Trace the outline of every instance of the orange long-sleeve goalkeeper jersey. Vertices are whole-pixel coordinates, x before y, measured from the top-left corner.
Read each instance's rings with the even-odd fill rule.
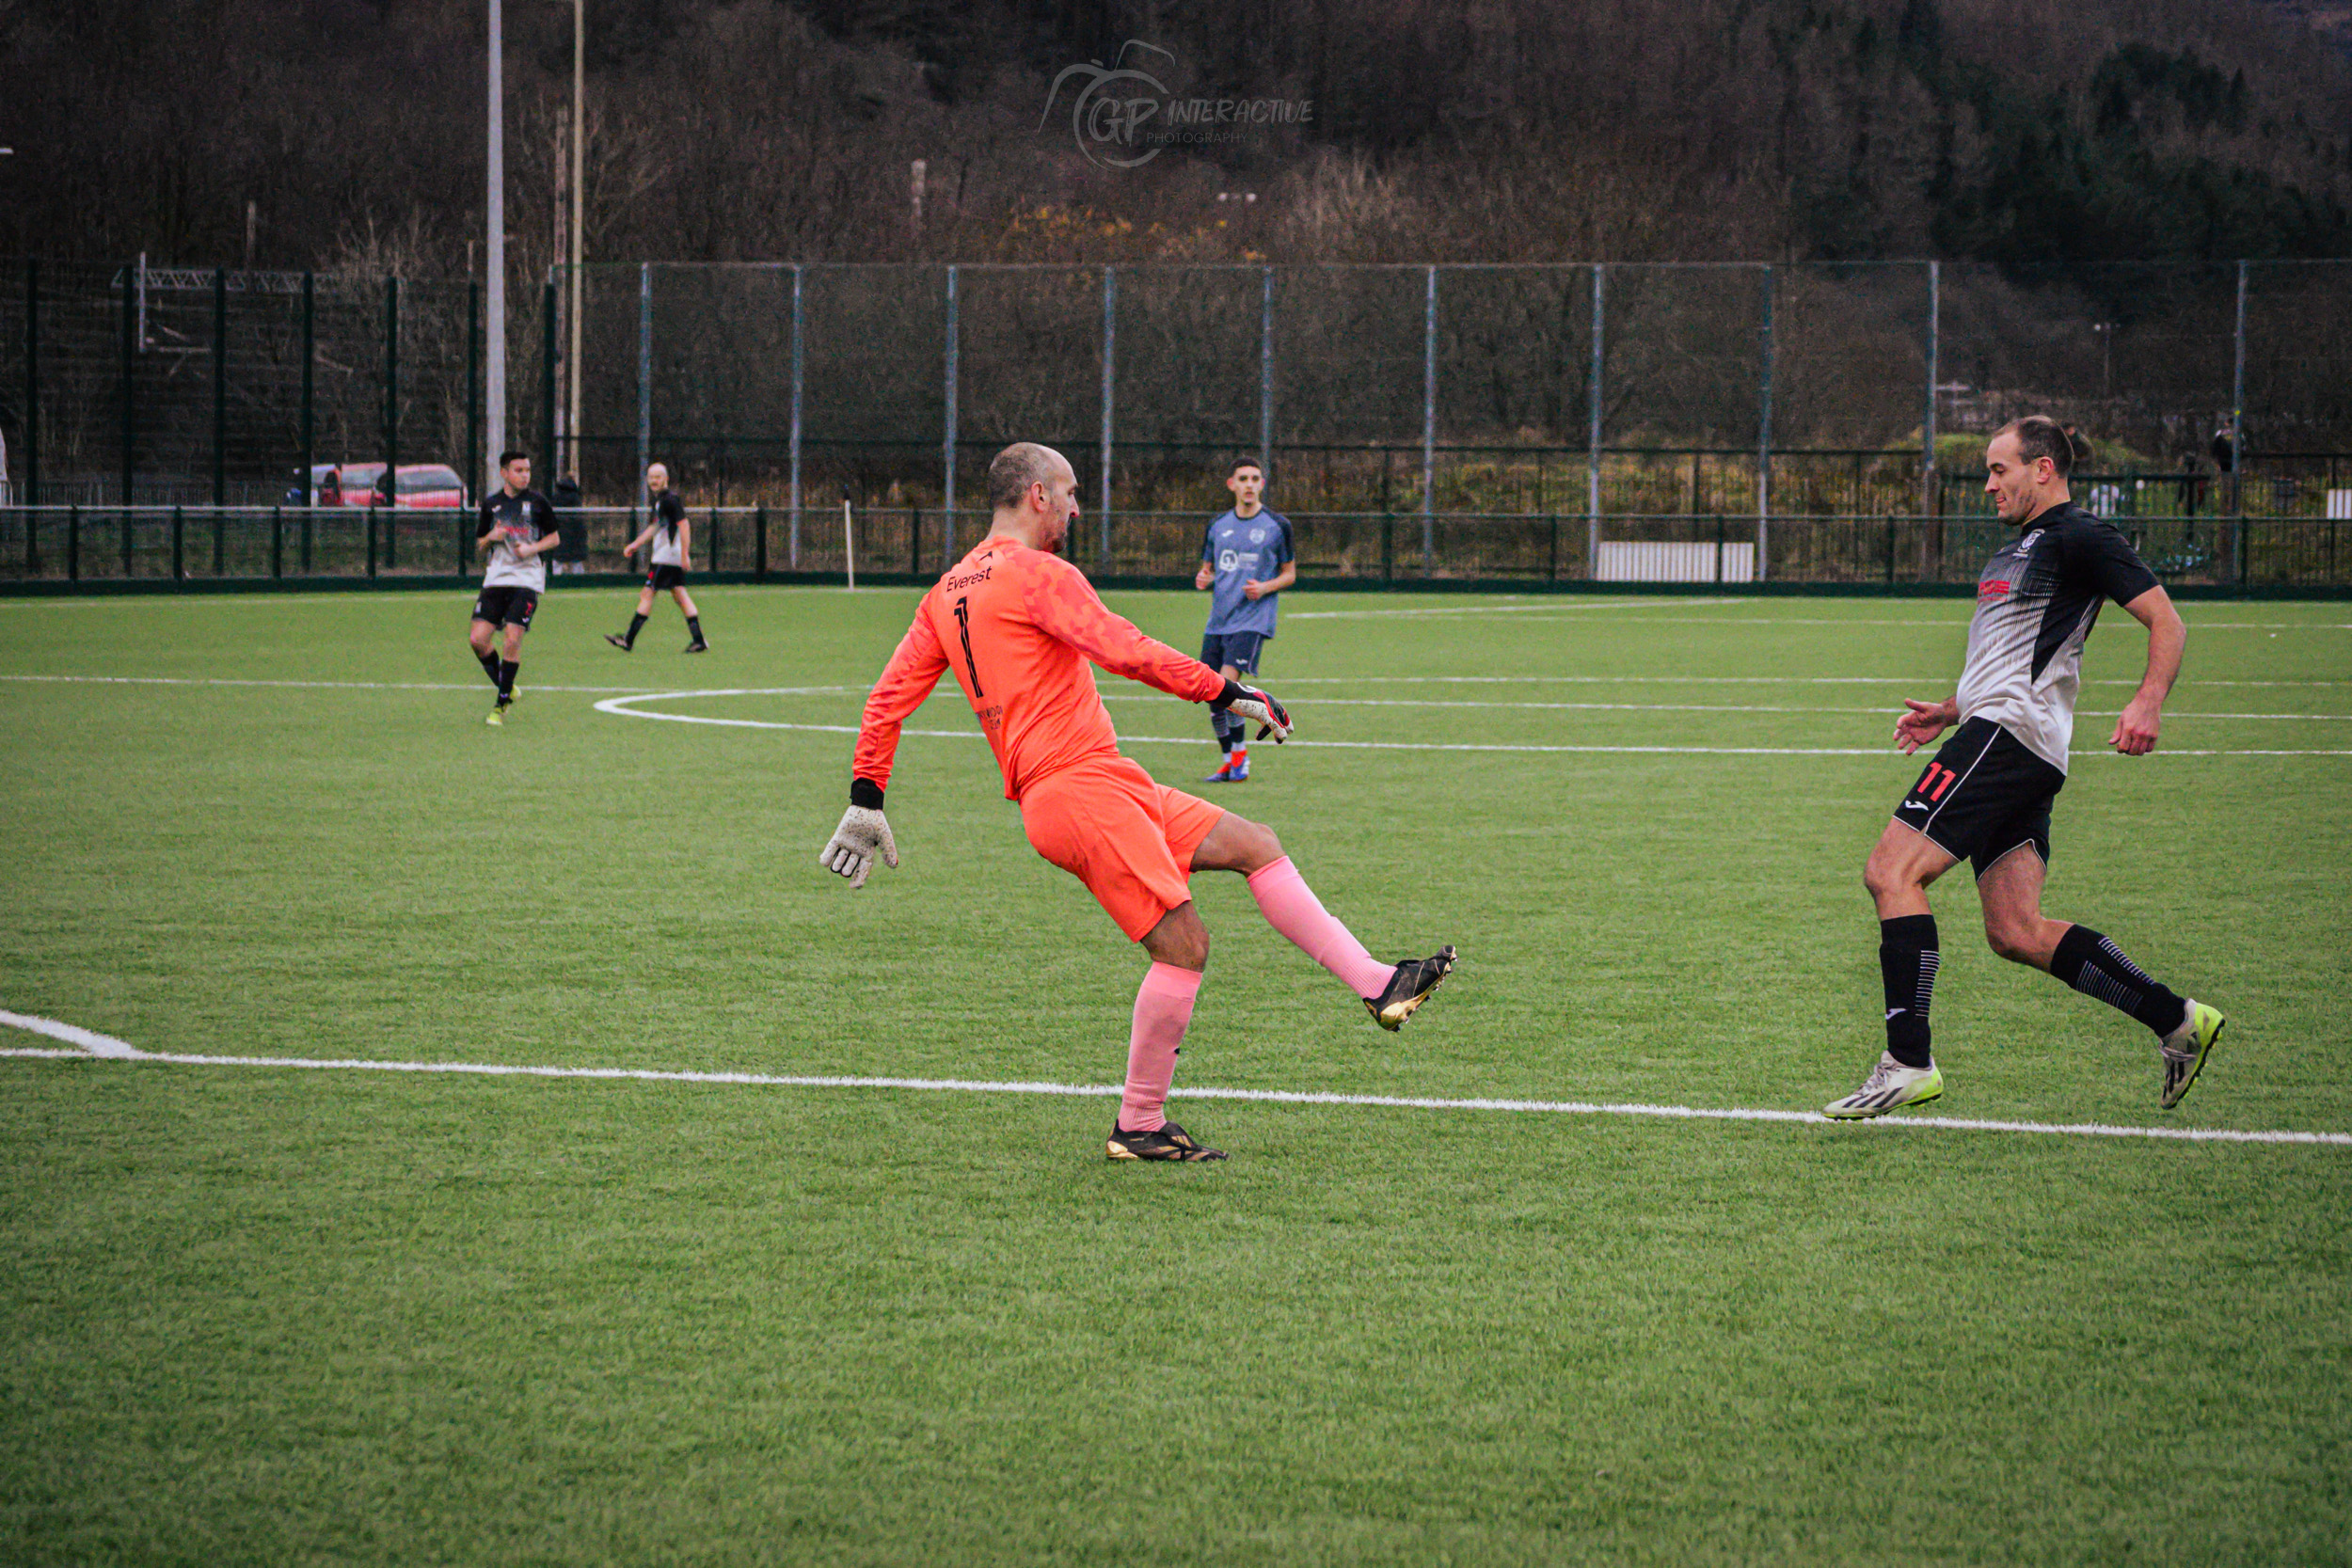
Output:
[[[886,789],[904,720],[929,697],[943,672],[951,671],[984,729],[1004,776],[1007,798],[1018,800],[1033,782],[1092,756],[1117,755],[1117,735],[1096,688],[1089,662],[1188,701],[1206,702],[1223,690],[1223,677],[1214,669],[1150,637],[1107,609],[1078,568],[1058,558],[999,536],[978,545],[930,591],[866,704],[852,775]]]

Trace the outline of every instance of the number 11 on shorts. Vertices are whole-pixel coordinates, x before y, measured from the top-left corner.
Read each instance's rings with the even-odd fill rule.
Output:
[[[1931,802],[1940,801],[1942,796],[1959,777],[1956,772],[1932,760],[1914,789],[1913,794],[1922,795]]]

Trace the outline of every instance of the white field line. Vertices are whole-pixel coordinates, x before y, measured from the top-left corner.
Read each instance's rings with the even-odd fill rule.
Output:
[[[463,691],[479,693],[487,683],[484,681],[435,683],[88,675],[77,674],[0,674],[0,681],[37,683],[318,689]],[[652,694],[657,689],[645,686],[590,686],[527,683],[526,690],[585,693]],[[773,694],[821,695],[864,695],[866,689],[844,687],[772,688]]]
[[[1766,601],[1751,596],[1710,597],[1677,600],[1631,596],[1593,601],[1565,598],[1538,602],[1339,610],[1292,610],[1285,618],[1291,620],[1422,618],[1436,616],[1529,614],[1571,617],[1582,611],[1751,607]],[[1870,620],[1821,617],[1619,615],[1610,617],[1616,624],[1745,626],[1805,626],[1965,629],[1968,621],[1936,619]],[[0,611],[134,607],[150,602],[141,594],[0,598]],[[373,595],[349,594],[195,594],[203,601],[233,598],[239,606],[356,605],[372,602]],[[2272,631],[2352,630],[2352,623],[2241,623],[2192,620],[2191,629],[2255,629]],[[768,585],[766,591],[787,593],[812,591],[805,585]],[[838,594],[839,588],[812,590]]]
[[[1759,685],[1768,686],[1865,685],[1908,689],[1935,683],[1933,678],[1880,676],[1629,675],[1550,675],[1446,676],[1437,675],[1287,676],[1280,682],[1284,687],[1335,685],[1356,688],[1392,685]],[[355,681],[136,676],[51,673],[0,673],[0,681],[33,683],[327,689],[479,690],[483,682],[403,683]],[[2200,679],[2199,687],[2322,688],[2352,686],[2352,679],[2256,680]],[[868,688],[848,686],[739,689],[743,694],[864,695]],[[655,695],[656,686],[531,685],[529,690]],[[2138,687],[2138,680],[2084,679],[2083,686]]]
[[[1827,676],[1759,675],[1562,674],[1515,675],[1419,675],[1285,676],[1279,682],[1286,688],[1303,685],[1365,686],[1438,684],[1444,685],[1764,685],[1768,686],[1863,685],[1907,689],[1934,684],[1938,677],[1865,675]],[[2352,687],[2352,679],[2231,680],[2199,677],[2194,684],[2201,687],[2311,688]],[[2083,679],[2082,686],[2138,687],[2137,679]]]
[[[1613,616],[1608,626],[1899,626],[1910,630],[1969,631],[1967,621],[1847,621],[1832,616]],[[2190,621],[2191,632],[2352,632],[2352,621]],[[1365,611],[1321,611],[1331,616],[1417,616],[1410,609],[1391,609],[1391,612],[1369,609]],[[1564,613],[1570,607],[1554,607],[1550,604],[1531,604],[1523,609]],[[1498,617],[1506,609],[1466,609],[1466,617],[1477,612]],[[1292,621],[1303,621],[1316,611],[1291,611]]]
[[[127,1059],[138,1057],[141,1053],[127,1042],[71,1024],[40,1017],[0,1010],[0,1025],[5,1025],[59,1039],[78,1049],[70,1053],[45,1052],[41,1054],[86,1054],[109,1058]]]
[[[339,605],[374,601],[374,594],[347,593],[262,593],[245,594],[199,593],[172,596],[172,603],[216,606],[224,602],[257,606]],[[67,609],[131,606],[153,602],[150,595],[139,594],[93,594],[30,596],[0,598],[0,609]],[[448,592],[453,598],[460,590],[453,589]]]
[[[144,1064],[673,1083],[779,1087],[875,1089],[1117,1099],[1122,1085],[865,1076],[804,1075],[469,1063],[262,1057],[140,1052],[125,1042],[44,1018],[0,1011],[0,1023],[72,1042],[78,1052],[38,1048],[0,1050],[0,1056],[56,1059],[87,1056]],[[1841,1125],[1817,1113],[1777,1109],[1509,1099],[1413,1097],[1206,1087],[1179,1088],[1176,1098],[1271,1103],[1403,1109],[1611,1116],[1670,1119]],[[2352,1146],[2352,1133],[2053,1123],[1922,1117],[1868,1121],[1865,1126],[2176,1141]]]
[[[825,686],[662,691],[635,687],[532,684],[531,690],[614,696],[595,705],[598,711],[626,717],[730,727],[855,735],[855,725],[810,724],[640,711],[623,705],[632,702],[711,697],[864,695],[861,687]],[[1315,739],[1307,743],[1325,749],[1542,753],[1748,755],[1879,755],[1884,748],[1720,747],[1649,745],[1570,745],[1345,741]],[[1319,706],[1486,708],[1579,711],[1757,713],[1871,715],[1882,709],[1744,705],[1516,703],[1419,699],[1319,699]],[[479,692],[482,682],[418,683],[49,674],[0,674],[0,682],[228,688]],[[2352,749],[2167,749],[2155,754],[2176,756],[2284,756],[2352,754]],[[2317,721],[2352,719],[2352,714],[2174,713],[2172,719]],[[1488,681],[1613,681],[1619,677],[1377,677],[1373,680]],[[1773,683],[1774,677],[1623,677],[1627,680],[1718,684],[1736,682]],[[1123,742],[1192,746],[1199,736],[1121,736]],[[1870,677],[1804,677],[1807,684],[1898,684]],[[908,729],[904,735],[925,737],[970,737],[977,732]],[[1111,692],[1105,701],[1159,700],[1146,693]],[[1375,683],[1304,677],[1285,685]],[[2351,683],[2206,683],[2213,684],[2331,685]],[[2112,717],[2105,712],[2085,711],[2081,718]],[[2138,683],[2113,681],[2084,684],[2135,685]]]
[[[1462,606],[1358,609],[1331,610],[1301,610],[1288,611],[1285,620],[1379,619],[1516,614],[1565,615],[1607,610],[1653,611],[1663,609],[1752,608],[1763,602],[1753,595],[1679,599],[1632,597],[1594,601],[1553,598],[1530,602],[1514,598]],[[1962,629],[1969,626],[1968,618],[1922,616],[1898,620],[1813,616],[1688,617],[1644,614],[1612,618],[1644,624],[1749,626],[1852,626]],[[2352,629],[2352,622],[2243,623],[2196,619],[2191,629],[2335,630]]]
[[[1433,698],[1376,699],[1317,697],[1315,707],[1390,707],[1574,711],[1748,713],[1895,716],[1889,706],[1836,707],[1792,705],[1483,701]],[[2352,721],[2352,712],[2330,714],[2202,712],[2175,712],[2165,715],[2168,720],[2198,719],[2240,720]],[[1104,702],[1136,702],[1164,700],[1150,692],[1121,690],[1101,693]],[[2119,717],[2121,711],[2078,710],[2077,719]]]
[[[1651,599],[1630,597],[1583,601],[1545,600],[1533,602],[1509,600],[1472,605],[1422,608],[1392,608],[1335,610],[1292,610],[1286,618],[1299,620],[1377,618],[1406,618],[1460,615],[1589,611],[1611,610],[1647,610],[1746,605],[1757,602],[1752,597],[1724,598]]]
[[[1890,748],[1646,745],[1409,742],[1313,739],[1297,742],[1310,748],[1415,752],[1604,754],[1852,756],[1872,757],[1892,755]],[[647,711],[630,705],[638,703],[763,694],[755,689],[730,689],[640,694],[607,698],[595,705],[596,711],[621,717],[726,727],[856,736],[860,727],[850,724],[801,723]],[[2161,756],[2352,756],[2352,750],[2232,750],[2168,748],[2152,754]],[[1200,736],[1162,736],[1121,734],[1121,744],[1164,744],[1196,747],[1206,744]],[[979,739],[977,729],[906,729],[901,736],[930,738]],[[2121,754],[2087,750],[2081,755]]]

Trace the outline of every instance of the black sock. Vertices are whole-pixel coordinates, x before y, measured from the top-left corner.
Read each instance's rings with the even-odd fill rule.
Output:
[[[2058,942],[2052,959],[2051,973],[2081,992],[2094,997],[2130,1015],[2160,1036],[2169,1034],[2185,1020],[2186,1001],[2150,976],[2107,938],[2087,927],[2074,924]]]
[[[499,668],[501,660],[495,652],[483,651],[477,653],[477,657],[486,675],[495,685],[500,678]]]
[[[1230,753],[1232,748],[1233,724],[1230,715],[1223,713],[1211,713],[1213,732],[1222,752]]]
[[[503,705],[513,700],[513,690],[518,669],[518,660],[502,660],[499,663],[497,677],[500,703]]]
[[[699,624],[698,616],[688,616],[687,623],[691,636],[691,641],[698,643],[705,641]]]
[[[1940,962],[1937,928],[1931,913],[1882,920],[1881,961],[1886,1019],[1887,1051],[1903,1066],[1922,1069],[1931,1065],[1930,1017],[1932,986]]]
[[[647,616],[641,613],[633,616],[628,629],[624,640],[626,644],[632,646],[637,636],[646,622]]]

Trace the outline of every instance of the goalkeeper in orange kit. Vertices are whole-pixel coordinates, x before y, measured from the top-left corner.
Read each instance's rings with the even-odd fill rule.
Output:
[[[876,858],[896,867],[898,852],[882,808],[902,724],[950,671],[984,728],[1033,847],[1082,880],[1114,920],[1153,960],[1136,997],[1124,1093],[1106,1148],[1110,1159],[1196,1161],[1225,1158],[1165,1118],[1164,1107],[1208,956],[1208,934],[1191,900],[1186,879],[1194,869],[1240,872],[1269,923],[1359,995],[1381,1027],[1395,1031],[1438,987],[1456,961],[1452,945],[1428,958],[1380,963],[1323,907],[1267,828],[1157,783],[1118,750],[1117,736],[1096,690],[1089,662],[1257,725],[1279,743],[1290,734],[1290,716],[1275,699],[1148,637],[1106,608],[1082,574],[1056,554],[1077,513],[1074,471],[1057,451],[1020,442],[1002,451],[990,466],[991,532],[930,591],[867,701],[853,761],[850,805],[819,862],[862,888]]]

